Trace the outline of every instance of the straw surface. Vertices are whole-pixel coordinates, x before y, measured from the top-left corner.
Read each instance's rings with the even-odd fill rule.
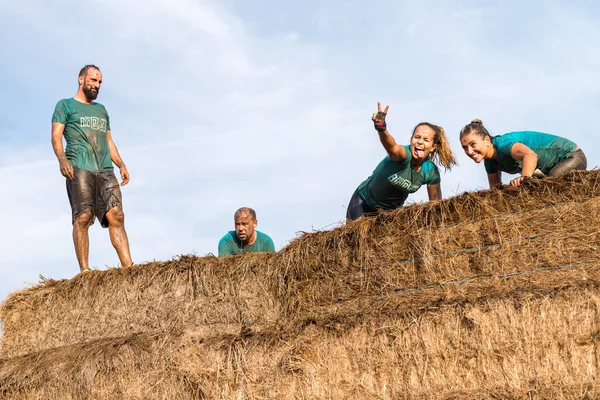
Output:
[[[397,309],[390,307],[364,314],[340,315],[326,319],[307,320],[295,326],[259,326],[246,328],[235,333],[217,334],[195,329],[160,333],[142,333],[120,338],[110,338],[40,352],[0,361],[0,394],[7,399],[77,398],[180,399],[208,398],[289,399],[316,398],[385,399],[420,398],[559,398],[570,399],[593,398],[600,394],[597,382],[600,336],[599,312],[600,308],[600,269],[595,267],[585,271],[569,271],[574,280],[557,286],[542,279],[530,290],[522,275],[495,283],[502,292],[469,301],[443,302],[423,308]],[[518,292],[508,282],[513,278],[520,287]]]
[[[280,307],[270,292],[269,271],[263,267],[272,255],[268,254],[248,254],[240,257],[199,257],[184,256],[169,262],[147,264],[125,269],[112,269],[105,271],[92,271],[69,280],[59,281],[48,280],[36,287],[12,294],[4,303],[0,311],[5,326],[0,356],[9,357],[54,347],[77,343],[109,336],[122,336],[136,332],[173,329],[188,326],[240,324],[246,321],[274,321]]]
[[[0,399],[194,399],[198,398],[247,399],[487,399],[600,398],[600,386],[597,382],[600,336],[600,174],[591,170],[556,178],[530,181],[518,190],[508,188],[463,194],[447,200],[417,204],[350,223],[329,231],[304,234],[278,253],[245,255],[225,258],[182,256],[167,262],[156,262],[125,269],[94,271],[65,281],[43,280],[40,285],[10,295],[0,308],[4,329],[0,352]]]
[[[184,256],[169,262],[147,264],[128,269],[96,271],[65,281],[47,281],[36,287],[11,295],[0,308],[4,329],[0,356],[9,357],[109,336],[123,336],[131,333],[220,324],[264,323],[303,318],[314,309],[354,298],[388,293],[392,291],[489,275],[579,263],[600,261],[600,234],[596,225],[588,222],[600,220],[600,189],[597,172],[585,172],[531,183],[520,190],[506,189],[464,194],[444,201],[415,205],[354,222],[330,231],[305,234],[277,254],[253,254],[225,258]]]

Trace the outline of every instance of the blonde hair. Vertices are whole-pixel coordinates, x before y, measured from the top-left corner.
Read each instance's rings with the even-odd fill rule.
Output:
[[[434,144],[436,145],[436,149],[429,154],[430,159],[435,163],[444,167],[445,171],[451,170],[453,165],[457,165],[456,159],[452,151],[444,130],[442,127],[428,122],[422,122],[417,124],[413,130],[413,135],[418,127],[422,126],[426,126],[434,131]]]

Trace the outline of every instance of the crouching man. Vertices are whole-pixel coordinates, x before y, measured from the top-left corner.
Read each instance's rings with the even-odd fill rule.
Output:
[[[273,241],[269,236],[256,230],[257,223],[256,214],[252,208],[242,207],[235,212],[234,216],[235,230],[227,233],[220,241],[218,247],[218,256],[241,254],[245,252],[275,252],[275,247]]]

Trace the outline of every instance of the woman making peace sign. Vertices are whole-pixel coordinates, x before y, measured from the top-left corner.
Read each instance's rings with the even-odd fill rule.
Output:
[[[439,126],[426,122],[421,122],[414,128],[409,145],[399,146],[387,130],[385,119],[389,106],[382,111],[378,101],[378,112],[373,114],[372,120],[377,131],[381,142],[388,154],[379,164],[370,176],[358,186],[351,199],[347,211],[347,219],[355,220],[366,214],[376,213],[380,209],[388,210],[397,208],[402,206],[410,193],[416,192],[422,185],[426,184],[430,201],[441,199],[440,176],[436,163],[441,165],[447,170],[457,163],[451,150],[443,129]]]

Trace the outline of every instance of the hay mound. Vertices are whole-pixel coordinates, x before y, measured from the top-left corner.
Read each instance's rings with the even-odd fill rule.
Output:
[[[592,398],[600,396],[600,386],[597,382],[600,338],[600,232],[600,175],[595,171],[530,182],[519,190],[506,189],[468,193],[441,201],[415,205],[351,223],[330,231],[305,234],[276,254],[252,254],[225,258],[184,256],[168,262],[94,272],[63,281],[44,281],[40,285],[11,295],[0,307],[4,330],[0,352],[0,393],[2,398],[181,399],[204,398],[347,398],[366,399],[427,398]]]
[[[598,347],[600,340],[598,313],[600,309],[600,267],[595,266],[568,272],[572,281],[567,283],[551,280],[551,271],[530,288],[524,275],[494,282],[497,293],[467,300],[456,293],[445,293],[452,300],[414,307],[383,307],[364,314],[329,314],[327,318],[301,321],[296,325],[247,327],[234,333],[215,333],[196,328],[166,332],[140,333],[118,338],[108,338],[44,351],[0,361],[0,394],[7,399],[87,398],[168,399],[226,398],[293,399],[301,397],[367,399],[436,398],[594,398],[600,395]],[[397,294],[399,303],[409,303],[411,294]],[[474,292],[485,291],[474,283]],[[456,286],[445,291],[459,290]]]
[[[40,285],[14,294],[5,301],[0,310],[0,314],[4,322],[4,333],[0,357],[11,357],[37,351],[106,337],[123,336],[133,333],[204,325],[219,329],[231,324],[239,325],[247,321],[271,322],[277,319],[280,307],[276,298],[270,294],[270,278],[273,274],[263,267],[274,254],[249,254],[241,257],[182,257],[172,261],[137,266],[127,269],[112,269],[105,271],[92,271],[69,280],[44,282]]]

